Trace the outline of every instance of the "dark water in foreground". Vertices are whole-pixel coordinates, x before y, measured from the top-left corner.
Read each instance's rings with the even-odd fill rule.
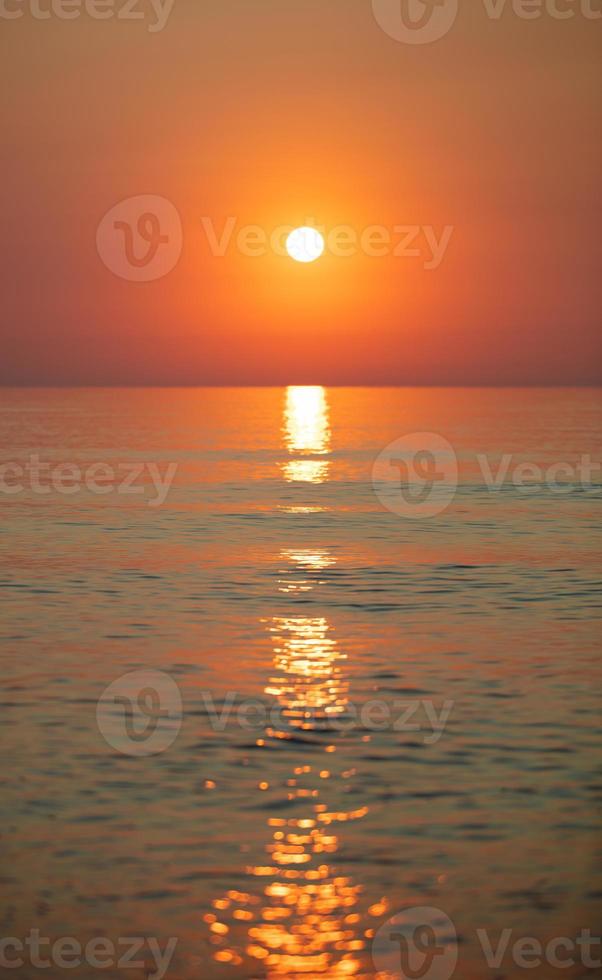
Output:
[[[393,932],[440,943],[427,980],[448,980],[456,951],[458,979],[599,976],[578,951],[558,950],[570,966],[521,966],[511,948],[522,937],[574,939],[600,924],[600,561],[599,557],[600,469],[586,470],[585,456],[599,462],[602,397],[594,390],[293,389],[5,391],[0,394],[1,462],[31,469],[5,471],[0,516],[5,563],[2,574],[2,737],[8,764],[3,786],[3,936],[25,939],[33,928],[52,939],[154,937],[162,949],[171,936],[178,940],[166,977],[401,977],[405,944]],[[459,486],[444,509],[429,517],[411,494],[388,511],[373,492],[373,461],[389,443],[409,433],[433,433],[449,441],[459,465]],[[145,977],[157,974],[147,942],[135,967],[85,964],[66,970],[71,977]],[[487,965],[481,935],[495,949],[504,930],[513,930],[498,966]],[[19,977],[64,976],[60,964],[41,971],[24,952]],[[436,455],[419,462],[419,474],[436,474],[450,462]],[[155,479],[170,471],[174,481],[165,495]],[[74,463],[70,478],[57,476],[58,463]],[[486,485],[503,462],[499,489]]]

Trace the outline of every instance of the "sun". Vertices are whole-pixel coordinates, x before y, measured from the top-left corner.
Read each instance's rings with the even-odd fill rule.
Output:
[[[305,226],[298,228],[291,232],[286,241],[286,248],[289,256],[298,262],[307,263],[313,262],[319,258],[324,252],[325,245],[323,236],[314,228]]]

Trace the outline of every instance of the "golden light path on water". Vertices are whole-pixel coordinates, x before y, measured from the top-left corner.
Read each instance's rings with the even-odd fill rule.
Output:
[[[311,730],[324,725],[332,717],[344,713],[348,700],[349,685],[342,673],[341,664],[347,657],[340,652],[334,639],[328,636],[329,628],[327,620],[323,618],[290,617],[273,619],[269,628],[275,641],[274,652],[274,667],[276,672],[264,692],[277,698],[282,710],[282,716],[294,727]]]
[[[330,451],[331,441],[331,434],[326,390],[321,386],[312,386],[304,387],[292,386],[287,388],[283,430],[286,447],[291,455],[314,456],[326,455]],[[289,482],[323,483],[328,477],[329,467],[328,460],[297,458],[286,461],[282,466],[284,478]]]
[[[297,804],[295,817],[272,816],[268,820],[271,836],[266,846],[267,863],[247,868],[248,875],[266,881],[261,893],[231,891],[214,902],[214,910],[206,919],[220,948],[213,955],[218,962],[240,965],[245,956],[262,962],[266,978],[339,977],[358,975],[361,967],[357,954],[365,948],[372,931],[363,928],[357,907],[361,889],[349,876],[343,875],[330,863],[339,846],[339,836],[333,831],[337,824],[364,818],[368,807],[340,810],[323,801],[323,793],[332,778],[350,779],[356,770],[335,774],[332,764],[336,751],[337,727],[330,733],[331,720],[343,718],[348,704],[349,684],[342,667],[347,657],[340,651],[325,617],[274,617],[266,623],[274,643],[273,674],[264,692],[278,701],[280,725],[266,728],[262,746],[273,740],[292,740],[295,731],[306,733],[328,731],[332,742],[324,746],[325,762],[312,766],[300,760],[286,782],[286,797],[290,805]],[[228,919],[249,923],[245,949],[230,945]]]
[[[316,573],[323,571],[336,564],[336,560],[324,549],[304,550],[291,550],[283,549],[280,554],[283,561],[297,569],[307,573],[308,577],[301,577],[297,574],[292,575],[286,568],[282,573],[285,577],[279,579],[278,590],[283,593],[300,593],[312,591],[315,586],[324,584],[324,580],[316,577]]]
[[[297,760],[282,791],[295,816],[272,815],[267,821],[270,834],[266,847],[267,863],[246,868],[248,878],[263,881],[262,889],[231,890],[213,902],[213,911],[207,915],[216,962],[236,966],[255,961],[266,979],[359,976],[373,932],[358,911],[361,887],[331,863],[340,846],[336,825],[363,818],[369,810],[365,805],[342,809],[331,806],[324,798],[335,781],[353,779],[356,770],[336,771],[337,739],[344,730],[349,701],[349,681],[345,671],[347,656],[340,650],[331,625],[325,616],[282,615],[264,620],[273,642],[273,672],[263,690],[280,708],[256,745],[264,747],[288,742],[292,753],[299,739],[328,732],[327,740],[312,742],[311,763],[301,741]],[[283,427],[285,446],[290,453],[326,454],[331,448],[326,394],[323,388],[288,388]],[[289,549],[279,552],[285,566],[277,588],[282,593],[310,592],[322,583],[319,574],[337,563],[327,549]],[[295,459],[283,464],[284,479],[315,483],[327,479],[329,461]],[[369,907],[368,914],[377,918],[387,910],[382,902]],[[248,925],[242,936],[234,941],[242,923]],[[316,764],[316,747],[324,759]]]

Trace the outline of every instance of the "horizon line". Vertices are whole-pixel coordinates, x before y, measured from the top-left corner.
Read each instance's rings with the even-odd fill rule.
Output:
[[[191,390],[207,388],[226,389],[261,389],[297,387],[348,388],[359,389],[371,388],[382,389],[479,389],[520,390],[597,389],[602,388],[602,380],[595,382],[561,382],[527,383],[512,382],[496,383],[412,383],[408,382],[400,383],[367,382],[357,383],[305,381],[301,382],[221,383],[210,382],[188,383],[141,383],[137,382],[125,383],[99,382],[87,383],[0,383],[0,390],[28,390],[32,389],[45,390],[120,389],[174,389]]]

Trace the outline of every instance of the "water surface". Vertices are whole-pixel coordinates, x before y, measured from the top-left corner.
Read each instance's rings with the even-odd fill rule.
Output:
[[[599,633],[601,574],[599,554],[600,470],[589,485],[563,471],[560,485],[488,488],[476,457],[549,467],[559,462],[575,468],[587,453],[598,462],[602,399],[596,390],[288,389],[4,390],[0,396],[1,462],[92,465],[177,467],[173,485],[159,506],[147,469],[143,493],[58,492],[45,474],[38,485],[0,496],[3,551],[2,602],[3,741],[9,765],[3,781],[4,935],[25,936],[33,927],[52,937],[178,936],[177,950],[168,977],[376,977],[370,949],[374,932],[396,912],[416,905],[442,909],[456,926],[462,979],[524,976],[509,957],[496,972],[485,965],[475,930],[549,939],[595,929],[600,921],[599,848],[600,761]],[[435,517],[412,519],[386,510],[375,496],[371,478],[373,460],[393,439],[414,432],[438,433],[450,442],[459,460],[460,485],[448,509]],[[96,704],[106,687],[127,672],[143,668],[165,672],[177,683],[184,704],[181,730],[169,749],[147,757],[122,753],[107,743],[97,724]],[[103,976],[147,977],[147,970],[101,971]],[[72,977],[100,974],[83,966]],[[40,976],[26,963],[20,976]],[[561,972],[583,977],[583,966]],[[529,973],[548,978],[549,966]],[[224,726],[214,716],[230,709]]]

